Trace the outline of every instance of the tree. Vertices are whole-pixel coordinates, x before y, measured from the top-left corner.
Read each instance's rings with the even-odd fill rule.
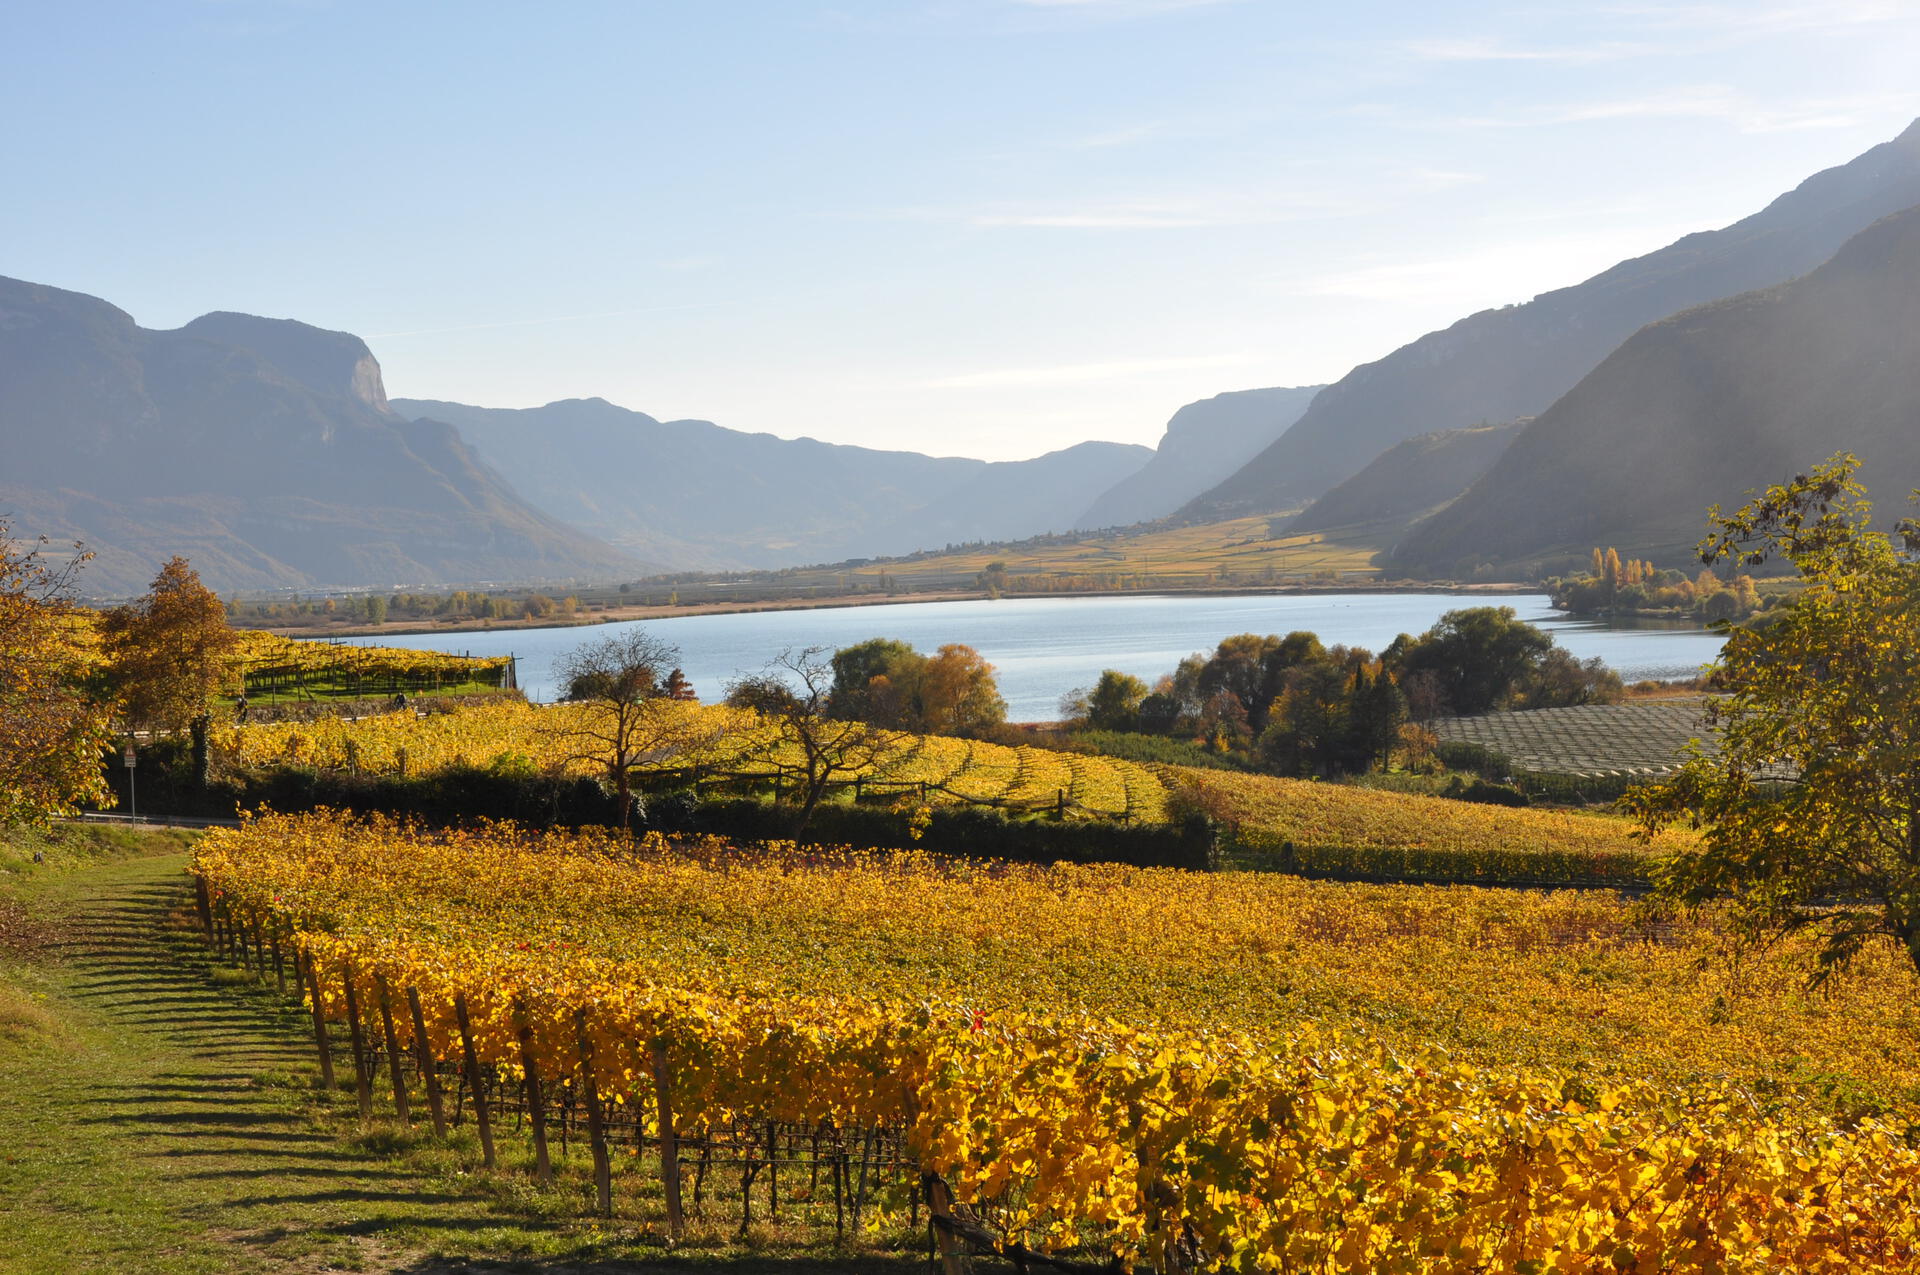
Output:
[[[1073,692],[1063,704],[1069,719],[1095,730],[1130,731],[1137,728],[1139,707],[1148,694],[1148,687],[1141,679],[1117,670],[1108,669],[1103,671],[1092,689]]]
[[[999,692],[994,668],[973,647],[962,644],[945,644],[924,663],[921,673],[919,728],[927,733],[960,736],[976,736],[1005,722],[1007,706]]]
[[[561,731],[572,750],[569,760],[588,760],[603,766],[617,793],[622,831],[631,829],[631,776],[636,769],[657,765],[712,739],[719,732],[678,702],[672,682],[679,654],[675,647],[636,628],[622,634],[587,643],[560,658],[554,669],[565,700],[578,707]]]
[[[384,625],[388,616],[389,603],[387,597],[376,594],[369,594],[364,601],[366,617],[369,623],[376,626]]]
[[[1288,673],[1297,667],[1324,659],[1326,651],[1315,634],[1298,630],[1285,636],[1242,634],[1224,639],[1200,670],[1197,689],[1203,700],[1211,701],[1223,692],[1232,696],[1242,709],[1249,729],[1257,736],[1265,727],[1272,704],[1286,688]]]
[[[8,524],[0,520],[0,824],[43,823],[53,816],[73,813],[81,801],[110,802],[99,754],[110,738],[108,709],[85,691],[90,660],[85,640],[86,620],[72,602],[72,587],[78,570],[90,556],[79,549],[62,563],[46,558],[44,538],[29,549],[12,539]]]
[[[1555,645],[1548,648],[1514,688],[1515,706],[1522,709],[1566,707],[1590,704],[1618,703],[1625,695],[1621,678],[1597,656],[1582,662],[1570,652]]]
[[[1713,532],[1700,545],[1703,560],[1751,566],[1779,556],[1795,567],[1805,588],[1759,627],[1730,628],[1715,674],[1727,692],[1711,708],[1719,751],[1697,751],[1678,773],[1659,785],[1631,790],[1625,800],[1649,835],[1683,820],[1703,830],[1698,846],[1664,859],[1656,880],[1661,897],[1693,908],[1730,896],[1738,923],[1750,938],[1804,930],[1822,940],[1815,982],[1845,966],[1871,943],[1892,941],[1920,968],[1920,523],[1902,521],[1896,538],[1873,528],[1854,457],[1842,453],[1809,474],[1768,490],[1731,515],[1710,511]]]
[[[926,659],[909,644],[895,639],[875,638],[836,651],[830,660],[833,677],[827,704],[828,715],[845,720],[856,720],[898,729],[908,729],[908,723],[919,714],[918,685]]]
[[[162,567],[144,598],[105,613],[101,625],[106,681],[114,701],[129,729],[181,731],[207,712],[212,698],[238,683],[233,658],[239,637],[228,623],[224,603],[202,583],[185,558],[175,556]]]
[[[1464,715],[1481,714],[1502,706],[1553,645],[1550,635],[1518,619],[1513,607],[1479,607],[1448,611],[1421,638],[1395,642],[1386,653],[1393,671],[1404,687],[1421,674],[1432,674],[1433,688],[1453,713]]]
[[[1004,721],[1006,705],[999,694],[993,668],[973,648],[959,644],[943,645],[933,657],[924,656],[907,643],[892,639],[876,638],[837,651],[831,658],[832,678],[826,709],[830,717],[899,730],[948,735],[977,735]]]
[[[800,757],[800,807],[795,820],[795,836],[803,832],[830,785],[839,778],[851,778],[867,771],[892,742],[892,733],[867,722],[833,717],[826,712],[834,680],[833,667],[824,647],[785,650],[758,674],[738,680],[728,687],[727,703],[758,712],[776,728],[775,747],[788,744]]]

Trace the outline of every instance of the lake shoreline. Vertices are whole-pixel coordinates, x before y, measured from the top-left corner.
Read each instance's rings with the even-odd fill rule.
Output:
[[[587,618],[552,616],[425,625],[415,622],[264,626],[263,631],[286,637],[310,639],[429,636],[509,632],[521,629],[587,628],[608,624],[698,616],[711,616],[969,601],[1138,597],[1196,598],[1201,597],[1299,596],[1350,594],[1468,594],[1491,597],[1539,594],[1540,587],[1523,583],[1453,584],[1442,582],[1411,582],[1373,585],[1330,581],[1320,585],[1302,584],[1240,587],[1090,590],[1069,593],[962,590],[895,595],[854,594],[804,599],[780,599],[758,602],[639,605],[598,612]]]

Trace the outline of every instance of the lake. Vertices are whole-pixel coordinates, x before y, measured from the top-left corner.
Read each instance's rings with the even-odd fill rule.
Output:
[[[953,641],[972,646],[996,667],[1011,721],[1055,720],[1062,695],[1093,683],[1103,669],[1115,668],[1151,683],[1192,652],[1209,651],[1230,634],[1314,631],[1324,641],[1381,650],[1400,633],[1422,633],[1447,610],[1474,605],[1509,605],[1581,659],[1598,656],[1626,680],[1689,678],[1718,654],[1719,636],[1700,629],[1614,627],[1569,620],[1551,608],[1547,595],[1486,596],[1449,593],[1358,593],[1208,597],[1188,595],[1002,599],[692,616],[609,625],[349,639],[354,642],[459,653],[516,655],[521,686],[537,701],[554,697],[551,668],[558,655],[635,623],[680,648],[684,671],[704,701],[718,700],[729,681],[760,669],[783,649],[822,645],[832,651],[876,636],[904,640],[927,654]]]

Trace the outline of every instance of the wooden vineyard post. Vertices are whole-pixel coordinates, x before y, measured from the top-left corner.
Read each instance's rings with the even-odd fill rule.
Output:
[[[274,970],[277,990],[284,995],[287,989],[284,961],[280,939],[280,927],[276,923],[271,936],[272,959]]]
[[[777,1187],[778,1147],[777,1125],[773,1120],[769,1120],[767,1128],[768,1150],[768,1196],[769,1220],[776,1225],[779,1221],[779,1200]]]
[[[369,1069],[364,1033],[351,965],[345,968],[343,977],[351,1038],[358,1105],[363,1124],[370,1123],[372,1116]]]
[[[330,1044],[322,1002],[321,985],[318,971],[311,958],[306,958],[306,980],[310,988],[313,1026],[321,1070],[322,1084],[329,1093],[335,1086],[335,1077]]]
[[[214,923],[209,889],[204,877],[195,877],[196,906],[203,929],[210,943],[214,938]]]
[[[929,1225],[940,1260],[942,1275],[964,1275],[969,1269],[969,1264],[952,1230],[953,1198],[947,1183],[936,1173],[923,1173],[922,1183],[929,1210]]]
[[[535,1152],[535,1179],[542,1185],[550,1185],[553,1176],[546,1135],[546,1122],[541,1082],[537,1063],[533,1051],[533,1031],[527,1020],[527,1007],[523,1003],[516,1006],[521,1023],[519,1034],[522,1067],[525,1075],[525,1092],[532,1129]]]
[[[409,985],[407,992],[410,1014],[413,1026],[416,1063],[424,1082],[436,1138],[444,1139],[447,1131],[440,1080],[427,1036],[421,1002],[417,989]]]
[[[611,1170],[605,1134],[602,1106],[595,1076],[593,1050],[585,1008],[577,1011],[576,1022],[583,1077],[590,1143],[599,1212],[604,1216],[612,1216],[611,1184]]]
[[[670,1068],[666,1042],[657,1038],[651,1045],[652,1072],[655,1084],[660,1143],[661,1169],[670,1234],[677,1239],[684,1229],[677,1137],[675,1132]]]
[[[468,1088],[472,1099],[483,1156],[483,1167],[490,1169],[495,1168],[496,1162],[489,1115],[482,1086],[482,1075],[472,1037],[470,1021],[464,995],[457,995],[454,1002],[458,1027],[461,1035],[464,1066]]]
[[[411,1128],[410,1106],[405,1077],[400,1064],[401,1056],[393,1022],[386,980],[383,974],[376,974],[377,1007],[381,1020],[396,1113],[399,1120],[404,1128]]]

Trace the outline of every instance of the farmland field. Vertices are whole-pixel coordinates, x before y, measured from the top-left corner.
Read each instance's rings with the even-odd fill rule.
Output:
[[[277,818],[205,838],[194,869],[208,886],[207,920],[264,960],[264,937],[306,955],[320,1008],[337,1022],[418,995],[423,1014],[368,1020],[400,1065],[420,1044],[454,1087],[464,1049],[505,1080],[605,1101],[651,1146],[707,1137],[748,1155],[754,1130],[816,1131],[887,1149],[886,1173],[937,1172],[1017,1241],[1146,1257],[1177,1241],[1227,1255],[1243,1270],[1602,1269],[1907,1270],[1917,1251],[1909,1195],[1920,1158],[1870,1112],[1915,1110],[1915,976],[1890,954],[1876,952],[1858,978],[1823,998],[1803,994],[1806,953],[1791,945],[1732,961],[1710,916],[1649,926],[1607,896],[1327,885],[1274,877],[1107,868],[1021,869],[860,854],[492,833],[415,837],[392,825]],[[623,1161],[613,1199],[650,1169]]]
[[[1516,770],[1572,776],[1668,773],[1679,765],[1682,751],[1691,739],[1711,739],[1705,716],[1707,701],[1704,697],[1535,710],[1438,719],[1433,730],[1445,742],[1479,744],[1510,759]]]

